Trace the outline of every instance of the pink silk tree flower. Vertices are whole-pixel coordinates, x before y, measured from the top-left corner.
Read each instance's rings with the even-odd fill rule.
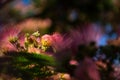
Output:
[[[0,32],[0,38],[1,38],[0,42],[1,48],[9,51],[10,50],[16,50],[14,46],[9,42],[9,39],[15,37],[19,37],[19,34],[21,30],[15,27],[4,27]]]
[[[40,41],[41,45],[41,50],[43,50],[45,52],[51,52],[52,50],[52,44],[53,40],[51,35],[46,34],[42,36]]]
[[[92,41],[96,42],[97,43],[101,37],[102,36],[102,32],[99,26],[95,24],[90,24],[86,25],[86,26],[82,28],[78,28],[76,29],[70,30],[70,36],[73,41],[73,43],[76,47],[77,46],[81,44],[88,44]]]
[[[52,45],[55,49],[56,50],[60,50],[61,49],[63,45],[62,46],[63,40],[63,39],[62,35],[58,33],[54,33],[52,36],[53,42],[52,41]]]
[[[52,44],[52,40],[53,42],[52,37],[53,36],[46,34],[41,37],[41,42],[42,46],[51,46]]]
[[[72,41],[71,45],[72,53],[74,53],[74,54],[78,52],[78,46],[82,44],[87,45],[91,42],[93,42],[93,40],[96,44],[97,45],[99,41],[100,37],[101,39],[102,33],[102,32],[99,26],[95,24],[88,24],[82,27],[83,28],[78,28],[70,30],[69,35],[69,39],[70,37]]]
[[[79,80],[100,80],[100,76],[96,65],[91,58],[87,57],[85,57],[83,61],[80,62],[75,71],[75,78]]]
[[[53,40],[53,45],[52,43],[53,47],[57,50],[55,51],[61,51],[66,49],[70,47],[71,46],[71,42],[72,42],[70,38],[62,35],[58,33],[54,33],[52,36]]]
[[[98,43],[98,42],[102,35],[102,32],[100,26],[96,24],[92,24],[88,25],[86,32],[87,33],[87,37],[85,37],[88,43],[89,42],[93,41],[97,43]]]

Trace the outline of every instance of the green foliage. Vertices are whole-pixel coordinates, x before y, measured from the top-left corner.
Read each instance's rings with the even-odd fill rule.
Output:
[[[37,61],[38,64],[42,64],[43,66],[47,66],[46,65],[51,66],[56,65],[52,62],[54,62],[54,58],[51,56],[45,55],[47,54],[42,54],[30,53],[20,52],[19,55],[18,54],[15,58],[14,57],[15,61],[22,62],[20,61],[27,62],[33,63],[31,62],[36,63]],[[29,62],[29,60],[30,60],[30,61]],[[44,64],[44,65],[43,65],[43,64]]]
[[[9,54],[5,54],[10,57],[11,60],[6,63],[3,63],[7,66],[3,68],[5,69],[3,70],[2,71],[2,72],[10,74],[10,72],[12,72],[11,75],[15,76],[20,77],[24,80],[28,79],[31,80],[35,78],[35,77],[44,78],[48,77],[54,74],[55,74],[55,68],[54,68],[56,65],[54,58],[51,56],[49,56],[45,54],[37,54],[33,53],[29,54],[31,53],[21,52],[12,52]],[[11,65],[11,70],[7,70],[10,69],[7,67],[10,67]]]

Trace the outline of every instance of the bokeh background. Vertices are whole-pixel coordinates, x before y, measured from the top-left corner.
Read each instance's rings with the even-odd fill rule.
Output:
[[[95,24],[102,29],[103,33],[101,38],[99,41],[99,45],[103,45],[107,44],[106,41],[110,39],[114,39],[118,38],[120,34],[120,30],[119,26],[120,16],[119,17],[120,11],[120,1],[118,0],[100,0],[98,1],[94,0],[88,1],[90,0],[75,0],[77,1],[72,0],[68,1],[62,0],[18,0],[1,0],[0,3],[0,24],[1,28],[4,26],[8,25],[11,26],[20,26],[24,27],[28,29],[35,30],[39,28],[43,29],[45,30],[40,30],[44,33],[51,33],[55,31],[60,31],[58,32],[64,33],[68,31],[69,29],[77,27],[85,27],[86,25]]]
[[[109,44],[116,45],[114,46],[119,46],[120,44],[120,0],[0,0],[0,44],[8,44],[7,42],[5,43],[4,42],[6,38],[4,37],[12,33],[13,34],[20,33],[18,32],[24,33],[28,33],[26,32],[32,33],[39,30],[41,35],[48,34],[55,34],[53,33],[58,32],[61,34],[65,35],[65,39],[69,37],[73,39],[72,48],[73,49],[77,48],[74,46],[77,46],[82,43],[85,44],[89,43],[89,41],[95,41],[96,43],[98,48],[98,52],[99,52],[99,48],[101,49],[100,45],[101,46],[105,46]],[[120,70],[120,59],[119,54],[115,54],[119,56],[114,59],[113,63],[117,64],[118,69]],[[108,45],[106,49],[105,47],[106,53],[112,53],[109,49]],[[114,47],[115,49],[116,51],[113,50],[113,53],[118,53],[115,51],[119,52],[119,48]],[[68,43],[71,41],[69,40],[65,40],[67,41],[62,44]],[[96,57],[100,56],[99,54],[98,56],[96,51],[96,55],[94,58],[97,59]],[[120,71],[116,70],[118,71],[118,78],[120,75]],[[88,58],[88,62],[91,61]],[[82,50],[84,48],[81,48],[81,52]],[[68,45],[64,46],[66,47],[67,46],[68,48]],[[110,47],[111,50],[113,47]],[[103,58],[105,56],[103,55],[102,55]],[[92,47],[94,46],[89,46]],[[107,60],[106,63],[107,65]],[[95,79],[98,80],[100,79]]]

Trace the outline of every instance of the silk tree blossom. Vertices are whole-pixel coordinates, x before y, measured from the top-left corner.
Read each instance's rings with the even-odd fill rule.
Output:
[[[72,42],[70,38],[65,36],[62,36],[62,35],[58,33],[54,33],[52,36],[53,42],[53,44],[52,44],[54,48],[58,51],[61,51],[66,49],[70,47],[71,46],[71,42]]]
[[[101,28],[97,25],[96,24],[93,24],[89,25],[86,32],[87,32],[87,36],[88,36],[86,40],[89,41],[87,42],[93,41],[97,43],[98,43],[100,38],[101,38],[102,34]]]
[[[86,45],[93,41],[97,43],[98,43],[99,40],[102,35],[102,33],[99,27],[96,27],[98,26],[94,24],[90,24],[86,26],[84,27],[86,28],[81,28],[70,30],[71,31],[67,34],[62,35],[58,33],[54,33],[53,35],[45,35],[43,36],[43,40],[40,42],[44,45],[51,44],[53,48],[57,51],[63,51],[67,49],[70,49],[71,48],[74,53],[77,53],[77,49],[80,44],[86,44]]]
[[[52,39],[51,35],[46,34],[42,36],[41,39],[41,48],[43,51],[47,51],[52,45],[53,40]]]
[[[42,48],[44,48],[52,46],[54,50],[55,49],[57,51],[63,51],[67,49],[70,49],[71,48],[75,50],[80,44],[87,44],[91,42],[92,41],[98,42],[99,39],[101,35],[101,31],[96,29],[96,25],[92,24],[88,25],[86,25],[88,26],[82,29],[78,29],[70,30],[71,31],[67,34],[62,35],[59,33],[54,33],[51,35],[46,34],[44,35],[40,38],[38,39],[41,41],[36,40],[41,44],[37,44],[42,46]],[[21,35],[21,33],[20,33],[23,28],[20,28],[18,25],[18,28],[12,27],[3,29],[0,33],[1,33],[1,45],[2,45],[1,47],[5,46],[7,50],[7,46],[8,48],[13,47],[10,43],[9,40],[10,37],[18,37],[19,39],[20,44],[23,46],[24,46],[24,40],[25,36]]]
[[[14,46],[9,42],[10,38],[19,37],[19,34],[21,31],[22,30],[15,27],[6,27],[8,28],[5,27],[1,30],[0,35],[0,39],[1,37],[0,44],[2,49],[9,50],[16,50]]]
[[[46,34],[41,37],[41,42],[42,46],[51,46],[53,41],[52,37],[51,36],[51,35]]]
[[[70,30],[70,36],[73,42],[73,45],[76,46],[80,45],[81,44],[88,44],[92,41],[96,42],[97,43],[98,43],[100,38],[101,38],[102,34],[102,32],[99,26],[95,24],[90,24],[86,25],[86,26],[82,28],[78,28],[76,29]]]
[[[84,26],[79,28],[73,29],[70,30],[69,34],[70,35],[65,38],[69,38],[71,41],[70,45],[73,56],[77,55],[75,54],[78,53],[78,46],[81,45],[88,45],[92,42],[96,42],[94,43],[98,44],[99,40],[100,39],[102,35],[102,31],[101,31],[100,27],[94,24],[88,24]]]
[[[100,76],[96,65],[91,58],[87,57],[86,56],[84,60],[80,62],[75,71],[75,76],[77,80],[100,80]]]
[[[64,45],[60,44],[63,43],[63,36],[58,33],[54,33],[52,36],[53,42],[53,46],[58,50]]]
[[[56,50],[54,51],[60,51],[66,49],[70,47],[71,43],[72,42],[70,38],[67,38],[63,36],[59,33],[55,33],[51,35],[46,34],[41,37],[41,45],[45,47],[47,47],[52,46],[53,48],[54,49]]]

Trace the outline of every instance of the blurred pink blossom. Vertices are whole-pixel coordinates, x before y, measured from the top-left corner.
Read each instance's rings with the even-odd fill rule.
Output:
[[[99,72],[98,72],[96,64],[95,64],[91,58],[87,57],[84,57],[86,58],[82,61],[80,63],[77,67],[75,71],[75,77],[79,80],[100,80]]]
[[[88,44],[92,41],[96,42],[97,44],[102,35],[102,32],[99,26],[95,24],[88,24],[86,25],[82,28],[79,28],[70,30],[70,36],[73,41],[73,45],[76,46],[80,45],[81,44]]]
[[[44,46],[51,46],[53,41],[52,36],[47,34],[46,34],[42,36],[41,39],[41,44]]]
[[[86,25],[79,28],[79,27],[75,29],[72,29],[70,30],[68,38],[72,39],[70,40],[72,41],[70,47],[71,45],[72,53],[75,55],[76,54],[78,50],[78,46],[82,44],[87,45],[91,42],[93,42],[93,40],[96,44],[97,47],[97,42],[98,44],[100,37],[101,39],[102,34],[102,30],[101,30],[100,26],[99,26],[95,24],[86,24]]]
[[[23,30],[24,31],[35,31],[39,29],[42,30],[49,28],[51,26],[52,22],[49,18],[43,19],[39,19],[29,18],[31,19],[27,19],[23,21],[18,24],[15,25],[17,26]]]
[[[20,31],[22,30],[16,27],[5,27],[1,29],[3,30],[0,31],[0,39],[1,37],[0,42],[1,48],[7,50],[16,50],[14,46],[9,42],[10,37],[19,37],[19,35]]]
[[[71,45],[72,40],[68,37],[66,37],[58,33],[54,33],[52,36],[53,40],[53,47],[58,51],[65,50],[63,49],[68,49]]]
[[[72,59],[73,60],[70,60],[69,64],[72,65],[78,65],[79,64],[76,60]]]

